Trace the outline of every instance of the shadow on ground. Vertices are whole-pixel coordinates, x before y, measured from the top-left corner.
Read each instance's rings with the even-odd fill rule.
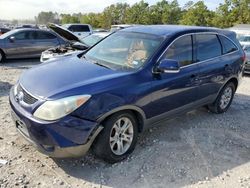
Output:
[[[166,187],[176,187],[194,184],[200,181],[218,176],[224,172],[250,161],[250,128],[249,124],[250,102],[250,95],[235,94],[236,95],[231,107],[227,113],[218,115],[210,113],[204,108],[192,111],[188,113],[171,120],[160,123],[159,125],[145,131],[141,134],[136,148],[132,155],[125,161],[112,165],[95,158],[90,154],[80,159],[54,160],[68,175],[90,182],[98,184],[103,184],[113,187]]]
[[[30,58],[28,59],[15,59],[5,60],[4,63],[0,64],[1,68],[2,67],[17,69],[27,69],[32,67],[33,66],[37,65],[41,63],[39,59],[37,58]]]

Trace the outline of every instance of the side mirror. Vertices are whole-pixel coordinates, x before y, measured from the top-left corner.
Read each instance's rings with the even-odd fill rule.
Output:
[[[15,41],[15,37],[13,36],[12,35],[9,39],[9,41],[13,43]]]
[[[162,59],[157,67],[156,67],[154,72],[157,73],[178,73],[180,70],[180,66],[178,61],[170,59],[163,59],[163,61]]]

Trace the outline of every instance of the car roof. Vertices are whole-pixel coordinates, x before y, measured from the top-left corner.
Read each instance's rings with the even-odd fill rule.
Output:
[[[174,35],[180,33],[190,33],[195,32],[193,33],[200,32],[214,32],[223,34],[228,35],[234,33],[233,31],[229,31],[227,30],[210,27],[191,26],[177,25],[140,25],[142,26],[137,26],[126,28],[118,32],[135,32],[149,34],[161,36],[167,36]]]

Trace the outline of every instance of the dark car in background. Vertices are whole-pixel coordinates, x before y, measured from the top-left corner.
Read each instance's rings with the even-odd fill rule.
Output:
[[[23,73],[19,80],[10,91],[10,103],[15,126],[19,132],[42,152],[52,157],[65,157],[80,156],[86,153],[91,146],[96,155],[111,163],[123,160],[134,150],[137,141],[138,133],[142,132],[148,125],[152,126],[162,121],[201,106],[206,106],[214,113],[223,113],[227,111],[233,99],[236,90],[241,80],[245,62],[245,56],[234,32],[214,28],[165,25],[131,27],[115,32],[88,50],[81,56],[71,56],[62,60],[45,63],[30,69]]]
[[[8,32],[9,31],[11,30],[7,28],[0,28],[0,35],[1,35]]]
[[[69,42],[68,41],[64,39],[54,32],[37,29],[29,29],[25,28],[27,29],[18,29],[12,30],[0,36],[0,61],[1,63],[4,59],[19,58],[31,58],[40,57],[41,53],[47,49],[55,46],[62,45],[63,45]]]
[[[243,46],[243,50],[245,51],[246,57],[246,63],[244,71],[244,73],[249,74],[250,74],[250,44],[248,45]]]
[[[107,36],[109,33],[95,33],[84,38],[80,38],[70,31],[65,28],[55,24],[49,24],[47,27],[57,33],[69,42],[65,45],[62,45],[55,47],[49,49],[43,52],[42,53],[40,59],[41,62],[46,62],[60,58],[69,56],[74,54],[78,54],[92,46],[103,38]]]

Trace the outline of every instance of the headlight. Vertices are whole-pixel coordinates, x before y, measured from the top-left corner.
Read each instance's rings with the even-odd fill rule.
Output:
[[[73,96],[64,98],[57,100],[51,101],[47,101],[38,108],[33,115],[37,118],[44,120],[56,120],[61,118],[69,114],[78,108],[86,102],[91,96],[89,95],[79,95],[77,96]]]

